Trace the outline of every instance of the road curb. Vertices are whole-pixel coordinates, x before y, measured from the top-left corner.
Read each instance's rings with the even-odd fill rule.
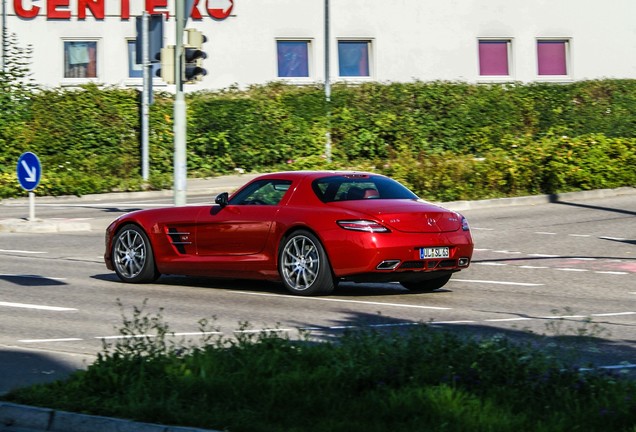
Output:
[[[220,432],[215,430],[144,423],[107,417],[73,413],[45,408],[41,408],[5,402],[0,402],[0,429],[9,431],[14,430],[64,432]]]
[[[466,200],[462,201],[442,202],[438,204],[451,210],[458,211],[492,208],[535,205],[563,202],[574,200],[583,200],[605,198],[626,195],[636,195],[636,188],[628,187],[621,187],[612,189],[603,189],[555,194],[549,194],[530,196],[491,199],[471,201]]]
[[[81,221],[69,220],[36,219],[31,221],[26,219],[6,219],[0,221],[0,232],[23,233],[61,233],[82,232],[91,231],[91,227],[90,223]]]

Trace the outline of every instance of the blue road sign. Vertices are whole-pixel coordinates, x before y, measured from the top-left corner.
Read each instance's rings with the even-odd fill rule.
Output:
[[[29,152],[25,152],[19,157],[17,165],[17,176],[21,187],[27,191],[33,191],[38,185],[41,178],[41,166],[39,158],[33,153]]]

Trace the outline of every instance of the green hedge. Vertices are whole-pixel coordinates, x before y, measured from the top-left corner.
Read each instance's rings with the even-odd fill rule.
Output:
[[[371,169],[399,178],[423,197],[440,200],[471,199],[636,185],[634,166],[636,151],[636,80],[604,80],[559,84],[476,85],[451,82],[333,85],[331,103],[327,104],[321,86],[292,86],[276,83],[246,89],[230,88],[219,92],[201,91],[188,94],[188,175],[197,177],[224,174],[239,168],[248,171],[269,171],[282,169],[345,168]],[[25,115],[2,115],[0,124],[0,197],[24,196],[15,179],[17,156],[23,151],[33,151],[40,157],[45,171],[38,195],[80,194],[171,186],[173,147],[172,94],[157,93],[150,111],[150,185],[143,185],[140,174],[139,115],[139,95],[138,91],[88,85],[79,90],[55,89],[35,92],[20,104]],[[327,130],[332,138],[332,161],[328,163],[324,155]]]

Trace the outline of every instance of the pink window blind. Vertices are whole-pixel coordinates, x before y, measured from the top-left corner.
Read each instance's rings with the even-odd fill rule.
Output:
[[[509,76],[508,45],[508,41],[504,40],[483,40],[479,42],[479,59],[480,75],[485,76]]]
[[[537,45],[538,65],[538,75],[567,75],[566,52],[566,41],[560,40],[551,40],[547,41],[538,41]]]

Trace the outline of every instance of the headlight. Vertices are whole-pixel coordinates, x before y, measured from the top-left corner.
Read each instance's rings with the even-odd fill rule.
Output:
[[[368,232],[375,233],[387,233],[391,231],[384,226],[377,222],[368,220],[343,220],[341,221],[337,221],[337,224],[342,228],[348,230]]]

